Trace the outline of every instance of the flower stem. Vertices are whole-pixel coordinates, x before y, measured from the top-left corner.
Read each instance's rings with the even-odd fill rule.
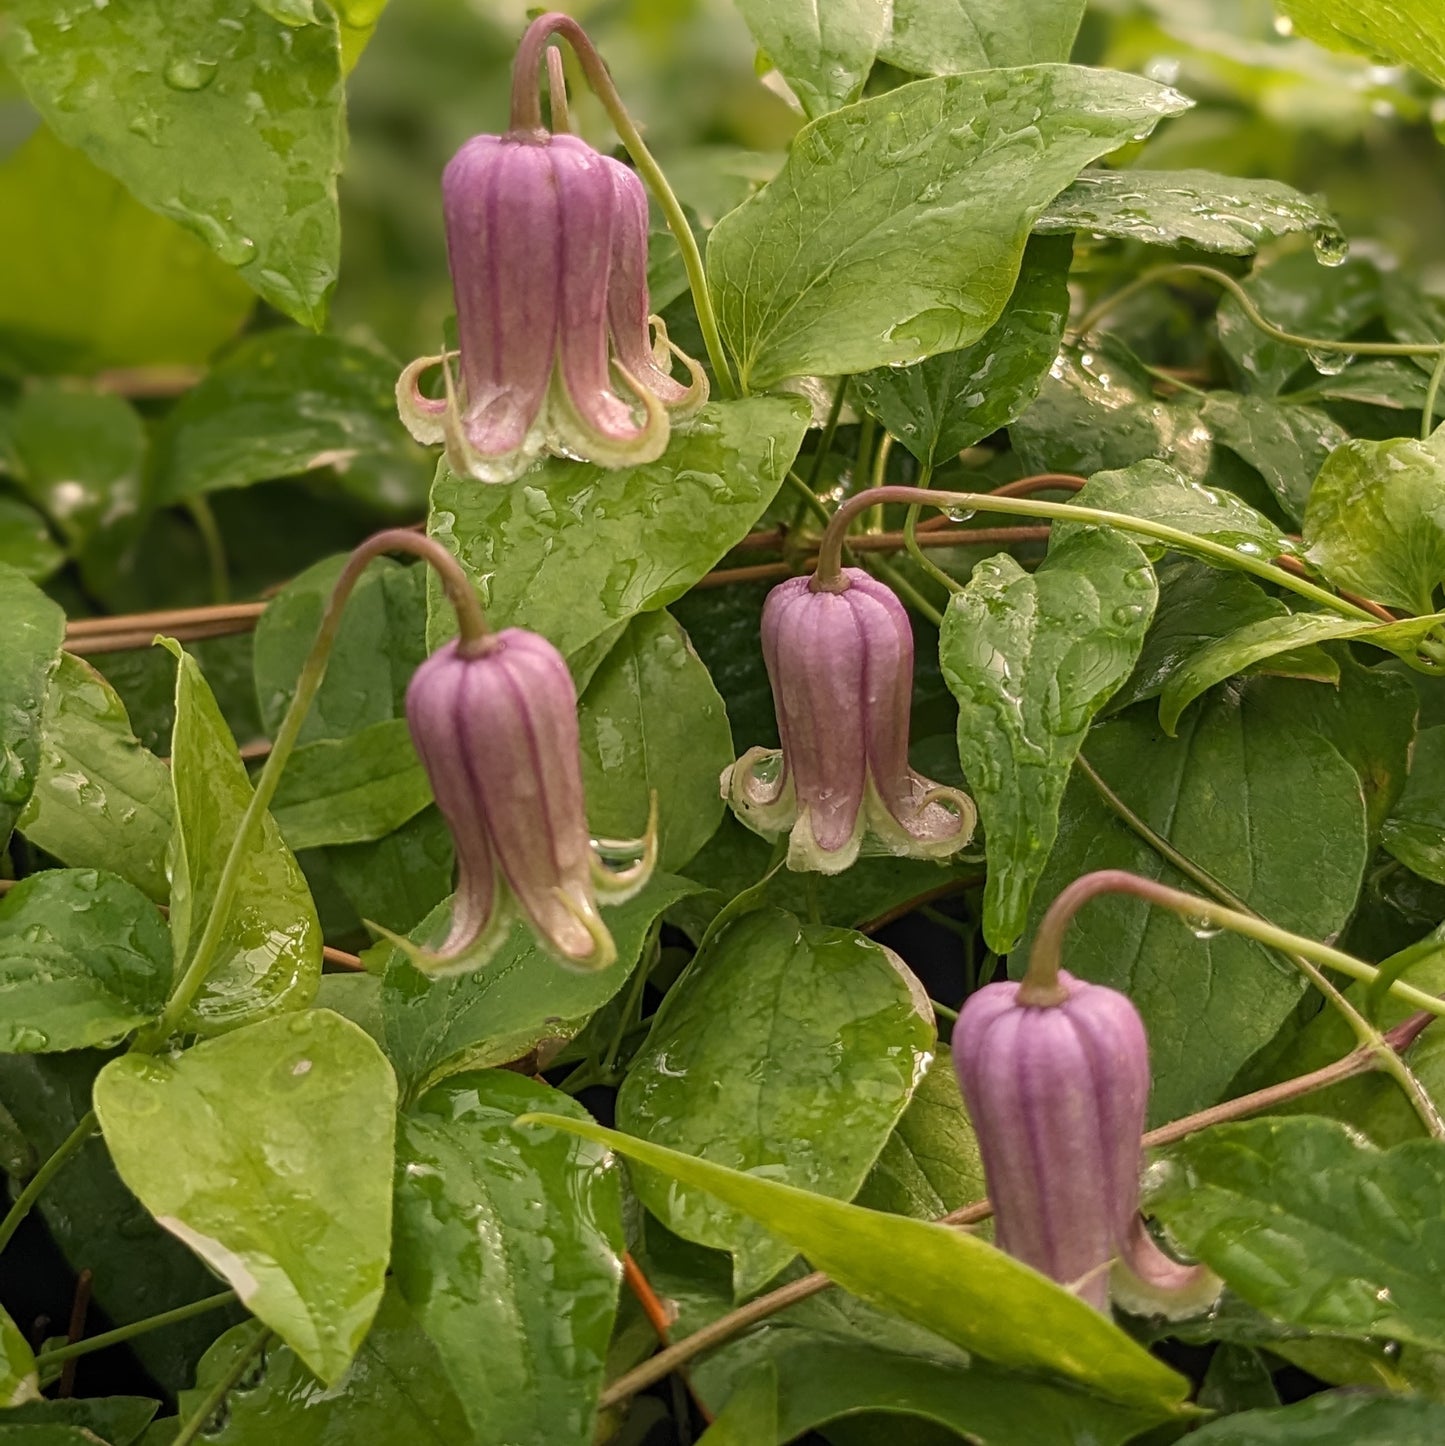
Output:
[[[738,390],[729,365],[708,286],[702,257],[682,207],[627,111],[601,57],[582,27],[570,16],[553,11],[536,18],[522,37],[514,63],[512,97],[513,130],[541,130],[538,65],[542,48],[553,35],[562,35],[577,57],[590,88],[602,104],[627,152],[656,198],[681,253],[710,361],[723,396],[735,396]]]
[[[170,1446],[191,1446],[223,1403],[226,1397],[242,1379],[271,1336],[270,1330],[258,1324],[258,1328],[252,1337],[241,1349],[231,1364],[205,1395],[196,1410],[186,1419],[173,1439]]]
[[[917,525],[922,503],[915,501],[909,505],[902,530],[905,548],[918,566],[940,583],[952,594],[961,590],[959,582],[935,563],[918,544],[916,533]],[[927,491],[932,480],[933,470],[931,463],[923,463],[915,486],[921,491]]]
[[[35,1203],[61,1168],[86,1142],[95,1131],[98,1123],[95,1112],[91,1110],[81,1117],[69,1136],[54,1150],[23,1188],[0,1224],[0,1251],[8,1244]]]
[[[1436,404],[1445,375],[1445,345],[1441,345],[1435,365],[1430,376],[1423,405],[1420,440],[1427,441],[1435,430],[1435,418]]]
[[[548,97],[550,126],[553,134],[570,134],[571,128],[563,56],[558,47],[548,47],[546,51],[546,67],[548,79]]]
[[[234,1303],[237,1297],[235,1290],[227,1290],[206,1298],[52,1350],[42,1352],[36,1356],[37,1365],[42,1369],[122,1343],[140,1335],[194,1318]]]
[[[456,558],[437,539],[406,529],[389,529],[371,536],[351,553],[330,594],[314,642],[298,677],[295,694],[278,729],[224,863],[216,887],[214,901],[194,954],[155,1024],[137,1036],[132,1049],[154,1053],[179,1026],[208,973],[229,918],[240,876],[311,704],[323,681],[346,603],[369,562],[387,551],[406,551],[422,557],[438,572],[459,623],[458,653],[469,657],[489,646],[488,626],[469,579]]]

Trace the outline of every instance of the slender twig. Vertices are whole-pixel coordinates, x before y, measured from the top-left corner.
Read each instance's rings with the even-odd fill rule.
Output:
[[[1396,623],[1401,619],[1379,603],[1341,589],[1339,593],[1341,598],[1386,623]],[[1300,559],[1286,554],[1281,554],[1274,559],[1275,565],[1288,571],[1299,577],[1309,577],[1308,569]]]
[[[623,1252],[624,1279],[639,1304],[661,1343],[665,1346],[671,1344],[671,1327],[676,1319],[676,1309],[669,1310],[656,1294],[647,1278],[630,1252]]]
[[[97,1116],[91,1109],[82,1116],[70,1134],[45,1161],[18,1194],[12,1206],[0,1223],[0,1252],[7,1246],[34,1204],[66,1162],[85,1144],[97,1128]]]
[[[837,429],[847,389],[849,378],[845,376],[837,380],[829,410],[811,461],[809,473],[806,480],[810,493],[816,494],[817,486],[820,480],[827,455],[831,448]]]
[[[191,1446],[223,1403],[226,1397],[244,1377],[264,1348],[271,1335],[270,1330],[258,1324],[258,1328],[250,1340],[241,1348],[233,1362],[207,1392],[196,1409],[184,1422],[172,1440],[171,1446]]]
[[[235,1290],[227,1290],[217,1294],[88,1338],[37,1354],[37,1365],[43,1368],[62,1363],[120,1344],[146,1333],[188,1320],[234,1303],[237,1297]]]
[[[94,1272],[87,1268],[79,1271],[76,1280],[67,1332],[67,1345],[72,1346],[81,1341],[84,1334],[93,1288]],[[77,1357],[64,1361],[56,1393],[58,1398],[65,1399],[73,1394],[78,1364]]]

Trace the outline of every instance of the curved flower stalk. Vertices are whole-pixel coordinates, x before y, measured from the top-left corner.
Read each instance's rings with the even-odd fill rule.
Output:
[[[1207,1268],[1176,1263],[1155,1244],[1139,1214],[1142,1140],[1150,1081],[1146,1032],[1136,1009],[1125,995],[1059,971],[1051,984],[1001,982],[986,986],[968,998],[953,1032],[953,1056],[959,1080],[979,1141],[1000,1248],[1074,1291],[1102,1312],[1112,1297],[1128,1310],[1180,1318],[1204,1310],[1217,1296],[1221,1283]]]
[[[457,642],[446,644],[421,665],[408,688],[406,707],[411,734],[455,843],[459,873],[450,934],[435,953],[391,936],[426,973],[439,974],[475,968],[486,961],[505,937],[515,914],[520,914],[548,950],[578,969],[603,969],[616,958],[612,938],[598,914],[598,901],[619,902],[635,894],[651,876],[656,850],[655,804],[646,837],[635,844],[599,845],[589,835],[585,812],[574,685],[562,655],[541,636],[515,627],[487,637],[469,648]],[[603,865],[601,854],[625,849],[642,856],[634,866],[616,873]]]
[[[443,442],[451,469],[484,482],[513,481],[546,451],[619,468],[657,459],[668,443],[671,421],[693,413],[708,397],[706,373],[670,343],[660,319],[649,315],[646,273],[648,228],[646,191],[635,172],[569,134],[550,134],[540,126],[535,77],[521,104],[514,98],[512,129],[504,136],[477,136],[464,143],[445,169],[442,182],[444,216],[458,327],[460,382],[452,374],[452,353],[418,359],[403,371],[397,385],[398,412],[414,438],[425,444]],[[439,364],[444,370],[445,396],[434,400],[418,390],[421,375]],[[674,354],[687,366],[688,384],[674,380],[669,367]]]
[[[781,750],[751,749],[721,775],[721,791],[743,824],[770,839],[789,831],[788,867],[837,874],[855,862],[867,836],[877,852],[939,859],[955,852],[971,838],[977,815],[969,795],[926,779],[909,768],[907,755],[913,674],[913,639],[907,612],[892,591],[858,568],[846,568],[832,590],[816,589],[807,577],[791,578],[771,591],[762,614],[762,641],[782,742]]]

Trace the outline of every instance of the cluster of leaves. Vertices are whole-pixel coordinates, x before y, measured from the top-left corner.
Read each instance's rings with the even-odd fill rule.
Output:
[[[0,44],[34,128],[0,163],[8,285],[0,309],[0,1083],[0,1157],[40,1264],[0,1314],[0,1443],[510,1442],[686,1440],[698,1416],[716,1443],[891,1440],[898,1430],[992,1442],[1435,1442],[1445,1426],[1445,1151],[1392,1079],[1371,1072],[1168,1147],[1151,1173],[1150,1213],[1229,1287],[1206,1319],[1116,1324],[971,1234],[932,1223],[984,1195],[977,1148],[937,1025],[971,988],[1020,962],[1046,903],[1082,872],[1119,867],[1202,892],[1445,989],[1445,703],[1437,605],[1445,576],[1445,432],[1436,428],[1445,308],[1379,248],[1351,257],[1323,204],[1287,184],[1124,160],[1189,102],[1143,64],[1162,33],[1221,86],[1272,73],[1391,103],[1405,127],[1445,81],[1445,32],[1434,4],[1288,0],[1279,19],[1327,43],[1219,35],[1173,0],[1077,40],[1129,69],[1072,65],[1083,0],[739,0],[757,47],[806,118],[785,154],[695,152],[688,196],[734,378],[655,463],[618,471],[552,458],[508,488],[456,479],[408,443],[390,408],[397,361],[367,337],[319,333],[338,274],[346,75],[387,59],[375,2],[193,0],[142,7],[11,0]],[[447,930],[453,854],[403,718],[406,682],[452,621],[419,566],[373,564],[357,588],[269,813],[247,834],[253,762],[281,727],[345,547],[381,520],[422,516],[471,574],[494,625],[534,628],[564,652],[576,678],[590,822],[598,836],[635,836],[659,800],[659,873],[609,919],[619,957],[600,973],[565,973],[520,926],[484,970],[431,981],[361,924],[435,941]],[[756,632],[763,593],[816,543],[814,515],[875,480],[928,481],[977,498],[928,557],[858,550],[915,608],[914,761],[978,799],[982,849],[945,865],[874,857],[825,882],[775,871],[770,847],[724,815],[717,776],[739,751],[777,738]],[[1150,1028],[1157,1124],[1328,1065],[1404,1008],[1354,985],[1336,1011],[1279,955],[1236,935],[1201,936],[1123,897],[1094,903],[1069,934],[1068,968],[1127,991]],[[43,1395],[79,1352],[29,1326],[70,1306],[66,1262],[124,1340],[120,1394]],[[676,1396],[633,1394],[659,1329],[713,1337]],[[999,486],[1046,471],[1088,480],[1023,500],[1054,527],[998,550]],[[671,239],[656,235],[653,300],[685,343],[699,324]],[[1407,1057],[1421,1092],[1445,1103],[1445,1048],[1428,1029]],[[260,603],[128,617],[284,584]],[[158,626],[204,643],[144,650]],[[171,1009],[198,956],[202,986]]]

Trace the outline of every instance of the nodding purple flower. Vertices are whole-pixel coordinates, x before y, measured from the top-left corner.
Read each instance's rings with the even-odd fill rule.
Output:
[[[588,831],[583,791],[575,687],[562,655],[541,636],[515,627],[486,637],[469,655],[457,641],[443,646],[418,668],[407,691],[406,710],[412,736],[455,844],[459,871],[451,931],[435,954],[408,948],[417,965],[434,974],[478,967],[501,944],[516,912],[523,917],[545,947],[565,963],[581,969],[603,969],[616,958],[612,938],[598,915],[598,895],[619,903],[646,884],[655,858],[655,826],[638,845],[598,845]],[[640,863],[620,873],[604,867],[600,853],[624,849],[642,852]]]
[[[721,790],[742,823],[768,838],[790,831],[787,863],[791,869],[837,873],[851,866],[868,836],[872,852],[939,858],[955,853],[972,835],[977,813],[967,793],[928,780],[910,769],[907,754],[913,677],[913,639],[907,612],[894,594],[860,569],[845,568],[840,590],[814,590],[808,577],[791,578],[771,591],[762,614],[762,642],[783,748],[752,748],[721,775]]]
[[[1059,972],[1057,988],[1042,994],[1014,981],[991,984],[968,997],[952,1034],[953,1060],[979,1144],[1000,1248],[1075,1292],[1098,1310],[1107,1310],[1111,1294],[1127,1309],[1178,1316],[1192,1314],[1210,1305],[1219,1291],[1219,1280],[1202,1267],[1178,1264],[1154,1243],[1139,1214],[1143,1133],[1150,1082],[1147,1036],[1136,1008],[1124,994]]]
[[[707,379],[701,368],[671,345],[659,318],[648,316],[646,192],[636,173],[573,136],[529,129],[468,140],[448,164],[442,182],[445,225],[456,306],[461,376],[459,389],[451,374],[450,355],[422,358],[406,368],[396,386],[400,416],[414,437],[422,443],[444,442],[451,469],[484,482],[512,481],[546,451],[619,468],[656,459],[667,445],[671,419],[689,414],[707,400]],[[441,363],[448,395],[435,401],[417,390],[422,371]],[[687,386],[673,379],[668,368],[675,353],[691,374]]]

